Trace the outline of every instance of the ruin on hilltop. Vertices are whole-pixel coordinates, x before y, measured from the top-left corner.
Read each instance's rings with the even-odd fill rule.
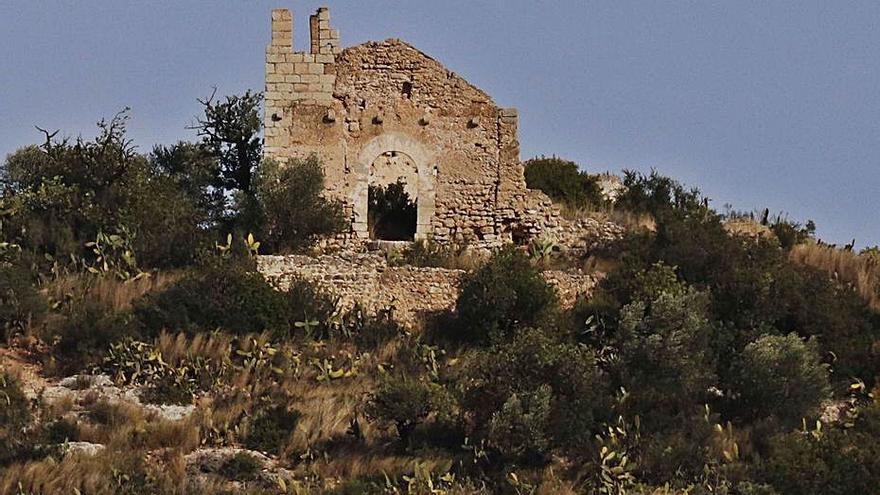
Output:
[[[368,240],[368,193],[370,186],[385,186],[399,180],[405,183],[406,193],[417,204],[412,238],[444,242],[466,242],[477,247],[493,247],[546,235],[560,224],[559,214],[543,193],[527,189],[519,153],[517,110],[498,106],[490,96],[411,45],[397,39],[365,43],[342,50],[339,33],[331,27],[329,9],[322,8],[309,18],[310,46],[308,51],[293,50],[293,16],[288,9],[273,10],[271,41],[266,50],[265,123],[265,155],[280,162],[317,154],[324,166],[328,194],[342,202],[351,227],[345,239]]]

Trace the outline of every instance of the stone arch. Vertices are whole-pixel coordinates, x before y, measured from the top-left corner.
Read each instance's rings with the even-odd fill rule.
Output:
[[[358,154],[355,163],[351,169],[355,177],[350,200],[354,213],[352,229],[356,237],[368,238],[367,216],[368,212],[368,194],[370,182],[370,167],[379,156],[389,152],[398,152],[407,155],[415,164],[418,178],[417,191],[417,217],[415,239],[428,239],[432,233],[432,221],[435,209],[436,153],[418,140],[406,134],[395,132],[389,132],[376,137],[365,144]]]

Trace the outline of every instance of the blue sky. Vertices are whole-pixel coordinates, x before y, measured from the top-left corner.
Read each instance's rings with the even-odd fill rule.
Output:
[[[522,158],[553,153],[576,161],[589,171],[656,170],[702,189],[719,209],[728,203],[743,211],[768,207],[795,220],[815,219],[821,239],[842,244],[855,237],[859,246],[880,244],[880,1],[772,1],[501,1],[242,1],[4,0],[0,6],[0,157],[41,138],[33,126],[61,129],[69,135],[93,135],[95,121],[128,106],[132,107],[130,133],[141,150],[195,136],[184,128],[200,111],[195,98],[208,95],[215,85],[222,95],[263,86],[263,52],[269,38],[269,9],[280,6],[294,10],[297,49],[307,46],[307,15],[320,5],[328,5],[345,46],[372,39],[401,38],[417,46],[492,95],[500,105],[519,107]]]

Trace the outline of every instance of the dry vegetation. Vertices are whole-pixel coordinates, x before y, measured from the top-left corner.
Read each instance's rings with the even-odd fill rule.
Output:
[[[842,283],[851,285],[868,303],[873,310],[880,311],[880,257],[875,253],[866,252],[859,254],[852,251],[815,243],[805,243],[793,247],[790,253],[790,258],[794,261],[826,271]]]

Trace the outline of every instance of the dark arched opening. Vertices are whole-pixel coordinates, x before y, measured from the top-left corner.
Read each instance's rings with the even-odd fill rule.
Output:
[[[417,203],[407,194],[405,182],[400,179],[386,186],[376,185],[370,185],[368,192],[368,229],[371,239],[395,241],[410,241],[414,239],[417,225]]]

